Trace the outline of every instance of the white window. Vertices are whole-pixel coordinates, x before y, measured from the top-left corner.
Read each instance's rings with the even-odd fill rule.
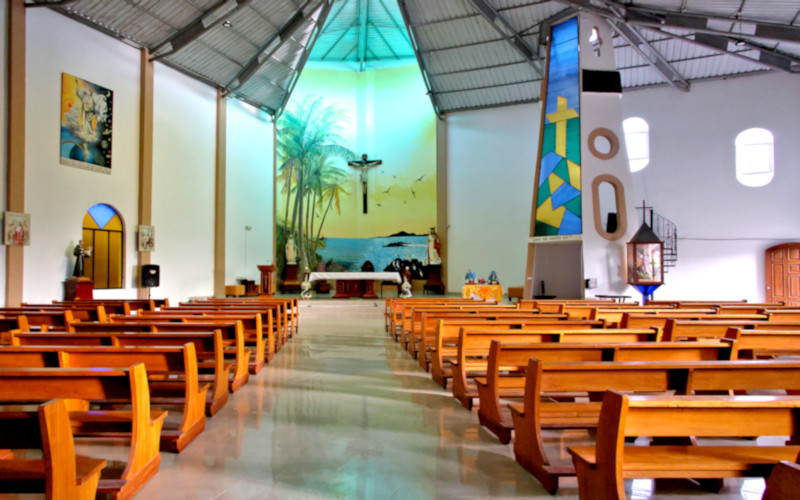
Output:
[[[625,135],[626,146],[629,162],[629,167],[631,172],[636,172],[645,168],[649,162],[649,127],[646,121],[639,117],[633,117],[623,120],[623,128]]]
[[[774,175],[774,138],[772,133],[768,130],[760,128],[750,128],[737,135],[735,142],[736,163],[735,167],[737,180],[745,186],[754,187],[764,186],[770,183]]]

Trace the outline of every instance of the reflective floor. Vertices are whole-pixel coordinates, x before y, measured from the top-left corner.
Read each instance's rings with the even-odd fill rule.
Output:
[[[511,446],[502,445],[478,425],[476,413],[467,411],[447,394],[383,331],[383,302],[317,300],[301,304],[300,333],[211,420],[203,433],[180,455],[163,453],[160,471],[136,497],[143,499],[362,499],[551,498],[532,476],[514,462]],[[654,490],[654,481],[638,480],[628,483],[629,498],[681,498],[699,496],[711,499],[759,499],[764,489],[764,480],[728,480],[721,495],[709,494],[689,481],[659,481]],[[587,442],[585,433],[552,434],[547,442],[566,459],[566,446]],[[577,481],[565,479],[557,498],[577,498]]]

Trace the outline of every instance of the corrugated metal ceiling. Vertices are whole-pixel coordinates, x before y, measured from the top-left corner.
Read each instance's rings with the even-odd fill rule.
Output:
[[[665,84],[687,91],[693,81],[767,71],[800,72],[800,0],[557,0],[124,0],[28,1],[28,6],[45,5],[136,47],[147,48],[156,59],[277,116],[282,110],[307,59],[345,64],[363,71],[385,62],[417,59],[437,113],[538,101],[543,71],[544,38],[549,20],[582,9],[601,15],[615,29],[615,54],[625,90]]]

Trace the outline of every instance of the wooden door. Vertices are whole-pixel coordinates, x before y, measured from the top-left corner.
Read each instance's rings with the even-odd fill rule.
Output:
[[[767,302],[784,301],[791,306],[800,307],[800,243],[789,243],[780,245],[767,249],[765,253],[766,293]]]

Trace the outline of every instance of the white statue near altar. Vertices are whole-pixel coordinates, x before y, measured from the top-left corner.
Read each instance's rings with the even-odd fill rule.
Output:
[[[434,265],[441,264],[442,260],[439,252],[440,248],[440,241],[438,236],[433,227],[431,230],[427,238],[428,265]]]
[[[286,264],[297,264],[297,251],[293,235],[290,234],[286,243],[285,248],[285,254]]]

